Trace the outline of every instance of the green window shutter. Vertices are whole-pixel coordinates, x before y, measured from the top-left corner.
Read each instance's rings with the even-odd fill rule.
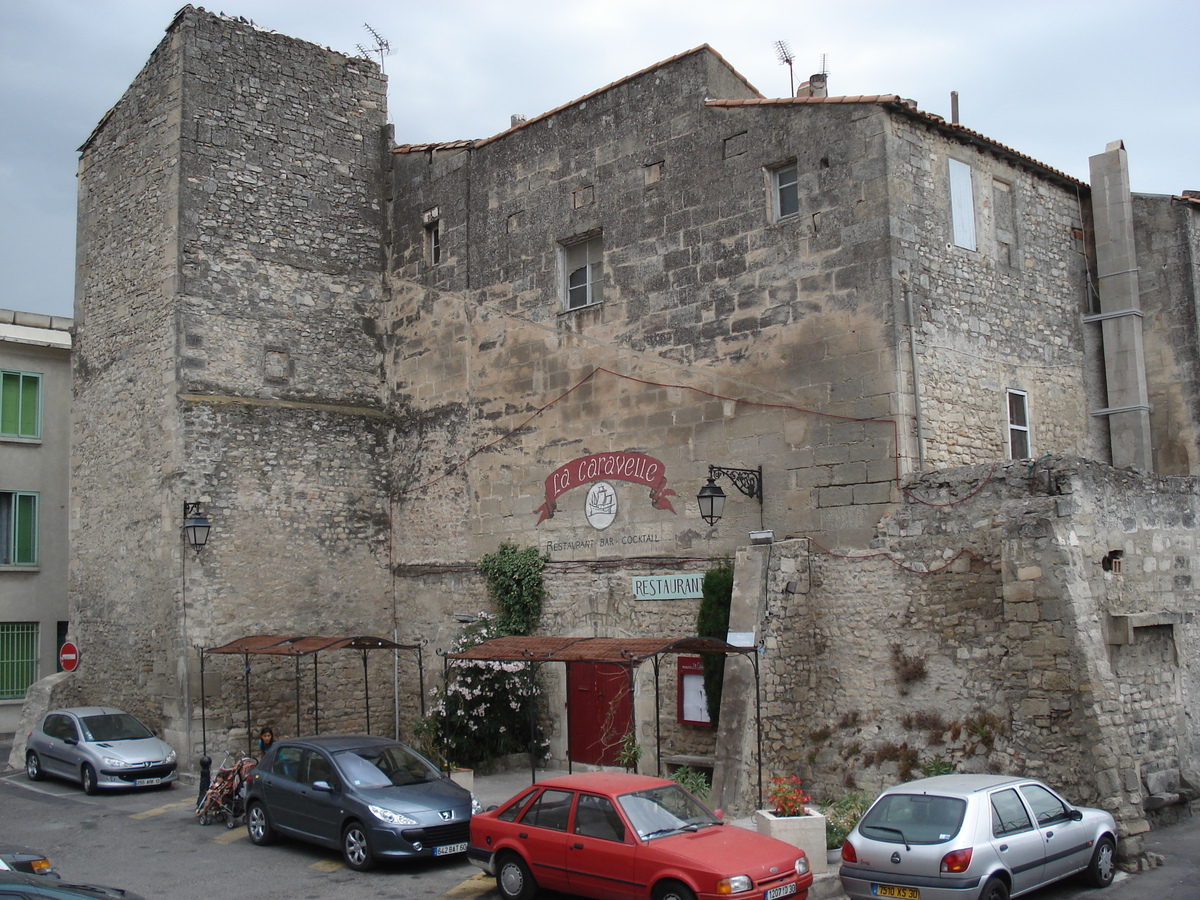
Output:
[[[14,515],[14,548],[13,561],[15,565],[37,565],[37,494],[17,494]]]
[[[18,434],[20,403],[20,373],[5,372],[0,375],[0,434],[9,435],[14,435]]]
[[[24,437],[40,437],[39,423],[40,401],[40,377],[32,374],[23,374],[21,378],[21,394],[19,434]]]

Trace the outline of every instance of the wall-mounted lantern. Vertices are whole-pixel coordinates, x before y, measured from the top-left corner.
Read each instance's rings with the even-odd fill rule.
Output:
[[[210,520],[200,510],[200,503],[184,501],[184,534],[188,544],[198,553],[202,550],[207,541],[211,527]]]
[[[700,490],[697,496],[701,517],[710,525],[714,525],[722,517],[726,499],[725,493],[716,482],[717,478],[726,477],[746,496],[759,501],[760,507],[760,526],[762,522],[763,491],[762,480],[762,466],[755,469],[740,469],[710,465],[707,482]]]

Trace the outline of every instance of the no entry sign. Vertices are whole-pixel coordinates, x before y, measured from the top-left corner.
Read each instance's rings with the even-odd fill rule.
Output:
[[[59,661],[61,668],[65,671],[72,671],[76,669],[79,659],[79,651],[77,646],[72,642],[67,641],[61,647],[59,653]]]

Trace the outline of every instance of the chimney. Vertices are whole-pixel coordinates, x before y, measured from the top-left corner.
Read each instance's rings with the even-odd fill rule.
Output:
[[[510,128],[514,128],[526,122],[527,120],[525,115],[521,114],[512,114],[510,118]]]
[[[822,98],[828,96],[827,89],[827,74],[823,73],[812,74],[809,80],[801,85],[797,90],[796,97],[805,98]]]

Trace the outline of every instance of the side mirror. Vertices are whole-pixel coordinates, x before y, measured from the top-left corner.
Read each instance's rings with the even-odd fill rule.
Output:
[[[716,818],[720,820],[724,820],[724,811],[721,809],[717,809],[713,811]]]
[[[1083,819],[1083,814],[1081,810],[1074,808],[1072,808],[1069,814],[1069,818],[1073,821],[1079,821]]]
[[[68,745],[75,746],[78,744],[78,739],[74,737],[68,737],[64,738],[64,742]]]
[[[313,790],[318,792],[333,793],[333,789],[329,782],[324,780],[318,780],[313,782],[311,786]]]

